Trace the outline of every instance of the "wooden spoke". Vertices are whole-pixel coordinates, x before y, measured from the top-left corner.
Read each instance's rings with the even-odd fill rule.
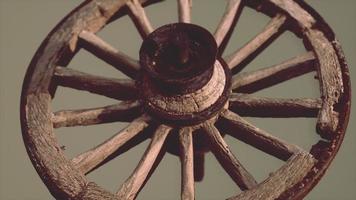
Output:
[[[286,20],[286,16],[285,16],[281,14],[277,14],[268,24],[261,33],[260,33],[251,40],[241,48],[225,58],[226,63],[228,64],[229,68],[234,70],[235,71],[241,71],[242,67],[237,66],[241,63],[245,61],[244,60],[251,56],[257,56],[254,54],[258,54],[261,49],[265,48],[266,43],[267,44],[277,36],[280,34],[280,30],[282,26]]]
[[[126,7],[125,7],[121,9],[116,12],[112,17],[112,18],[109,19],[108,24],[114,21],[115,21],[120,18],[130,14],[130,10]],[[139,0],[141,3],[141,5],[143,8],[151,6],[164,1],[165,0]]]
[[[135,199],[138,193],[145,181],[161,149],[168,134],[171,130],[170,126],[160,125],[154,135],[150,144],[141,160],[135,170],[131,175],[120,188],[117,193],[119,199],[125,199],[130,200]]]
[[[223,40],[232,27],[233,23],[241,2],[241,0],[229,0],[227,6],[226,5],[226,10],[223,17],[220,22],[214,34],[214,36],[218,46],[220,46]]]
[[[138,0],[130,0],[126,3],[132,14],[131,16],[142,37],[145,38],[148,34],[152,32],[153,30],[151,23],[149,21],[144,9],[141,4]]]
[[[114,152],[93,168],[87,172],[85,173],[88,174],[93,171],[109,162],[115,158],[123,154],[133,148],[134,148],[143,142],[152,137],[153,134],[156,129],[157,125],[156,127],[154,124],[149,124],[149,126],[143,130],[141,132],[130,139],[122,145]]]
[[[280,99],[276,98],[256,97],[246,94],[239,94],[233,93],[230,97],[229,105],[229,109],[241,116],[256,117],[316,117],[321,107],[322,103],[321,99],[300,98],[292,99]]]
[[[204,166],[205,161],[205,157],[204,152],[199,152],[195,151],[194,154],[194,160],[193,158],[194,164],[193,163],[194,169],[194,178],[195,182],[199,182],[203,180],[205,171]]]
[[[90,32],[86,31],[82,31],[79,35],[80,40],[81,38],[81,43],[84,48],[91,53],[122,72],[128,76],[134,79],[137,77],[138,72],[140,69],[140,65],[138,61],[128,56],[116,49],[112,46],[94,34]]]
[[[148,127],[149,117],[144,115],[131,122],[128,126],[112,137],[106,141],[92,149],[85,152],[79,155],[72,159],[72,161],[77,168],[83,173],[85,174],[94,168],[112,154],[123,145],[132,138],[141,132],[144,128]]]
[[[225,170],[242,190],[252,189],[257,183],[250,173],[246,170],[232,153],[231,151],[218,130],[214,125],[206,123],[202,126],[204,130],[207,134],[211,144],[211,149],[213,153],[221,165]]]
[[[139,116],[142,112],[141,111],[141,104],[137,101],[126,101],[116,104],[112,105],[103,107],[86,109],[70,110],[63,110],[53,113],[52,120],[54,128],[64,127],[79,126],[84,126],[98,124],[120,121],[128,122]]]
[[[179,18],[179,22],[188,23],[192,22],[191,21],[191,13],[192,1],[194,0],[178,0],[178,8]]]
[[[302,149],[294,145],[288,143],[254,126],[236,114],[230,111],[224,111],[221,115],[222,118],[217,126],[226,133],[246,143],[251,145],[260,150],[276,157],[280,159],[285,161],[290,158],[290,156],[297,152],[298,152]]]
[[[244,72],[233,76],[232,81],[232,89],[239,92],[246,93],[252,93],[257,91],[274,85],[287,80],[300,76],[304,74],[315,70],[314,62],[316,58],[313,52],[309,52],[302,55],[293,58],[276,65],[269,67],[263,68],[255,71],[249,72]]]
[[[101,95],[120,100],[129,100],[136,99],[138,95],[138,91],[135,85],[135,81],[130,80],[126,79],[122,79],[106,78],[85,73],[64,67],[55,67],[55,79],[58,84],[65,87],[69,87],[74,89],[83,90],[93,93]]]
[[[181,194],[181,199],[184,200],[194,200],[194,160],[193,147],[192,130],[189,128],[183,128],[179,130],[180,152],[180,156],[182,168],[182,179],[181,183],[182,187]]]
[[[228,199],[229,200],[253,200],[257,199],[270,200],[278,199],[279,196],[285,191],[292,187],[303,179],[312,168],[316,162],[313,156],[307,152],[303,151],[298,152],[289,159],[286,164],[279,169],[275,172],[271,174],[268,178],[256,187],[250,190],[243,192],[236,196]]]
[[[164,0],[87,0],[65,16],[43,41],[29,65],[23,84],[20,109],[22,136],[29,158],[44,183],[55,199],[135,199],[155,171],[166,152],[180,156],[181,166],[181,199],[195,199],[195,181],[202,180],[204,173],[204,153],[211,150],[222,167],[242,191],[230,199],[249,200],[303,199],[313,188],[325,173],[341,146],[349,120],[351,100],[350,75],[344,54],[330,27],[305,2],[294,0],[227,0],[225,10],[214,34],[217,45],[209,43],[205,49],[200,47],[201,38],[210,39],[204,32],[192,30],[186,24],[178,29],[187,29],[192,35],[158,43],[166,46],[167,52],[158,52],[152,62],[146,59],[147,70],[142,69],[140,61],[127,55],[96,35],[113,21],[129,15],[142,38],[146,40],[154,30],[144,7]],[[245,120],[240,116],[259,117],[316,117],[316,129],[323,139],[312,146],[310,153],[259,128]],[[101,124],[115,121],[133,121],[120,131],[70,160],[64,154],[64,149],[59,146],[53,128]],[[149,138],[151,140],[143,156],[136,167],[116,193],[112,193],[91,181],[86,175]],[[223,137],[225,133],[263,152],[287,162],[279,169],[271,173],[259,184],[231,151]],[[246,73],[239,73],[286,30],[290,31],[301,38],[307,52],[272,66]],[[221,58],[245,6],[271,17],[270,22],[258,33],[224,59],[222,66],[210,61],[208,57]],[[250,96],[250,94],[310,72],[316,75],[320,88],[321,98],[271,98]],[[118,104],[101,107],[51,111],[51,103],[59,86],[85,91],[119,100]],[[128,80],[101,77],[66,68],[80,50],[87,51],[128,76]],[[191,23],[192,0],[177,0],[180,23]],[[156,63],[172,65],[167,69],[161,69]],[[146,51],[140,57],[152,57],[152,52]],[[199,68],[190,67],[192,63],[205,64]],[[144,112],[145,106],[155,118]],[[170,36],[164,35],[157,36],[157,40]],[[187,44],[179,45],[180,40]]]

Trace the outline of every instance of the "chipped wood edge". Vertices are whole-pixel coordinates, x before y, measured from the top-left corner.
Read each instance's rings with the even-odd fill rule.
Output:
[[[312,155],[307,152],[301,152],[297,153],[290,158],[285,165],[284,165],[275,172],[271,173],[269,177],[257,186],[234,197],[227,199],[230,200],[274,200],[280,196],[284,191],[292,187],[304,178],[309,170],[313,167],[316,161]]]

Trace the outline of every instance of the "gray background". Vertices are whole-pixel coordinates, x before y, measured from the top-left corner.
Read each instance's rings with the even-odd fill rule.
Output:
[[[65,15],[78,5],[81,1],[29,0],[0,0],[0,134],[0,199],[53,199],[32,166],[27,156],[22,140],[19,119],[19,106],[21,86],[26,69],[37,48],[48,33]],[[346,137],[338,155],[324,177],[306,199],[333,199],[350,200],[356,198],[356,151],[355,118],[355,109],[353,108]],[[353,67],[356,63],[356,0],[307,0],[311,5],[321,14],[334,30],[344,49],[351,70],[352,83],[356,82],[356,71]],[[140,195],[140,199],[178,199],[180,191],[180,165],[177,157],[167,154]],[[290,142],[307,149],[319,139],[314,131],[315,119],[247,119],[260,127]],[[93,146],[118,131],[125,124],[115,123],[88,127],[66,128],[59,129],[55,132],[61,145],[66,145],[66,156],[71,157]],[[148,143],[147,141],[87,176],[109,190],[115,191],[134,169]],[[206,175],[204,181],[196,184],[197,199],[223,199],[235,194],[239,191],[210,153],[206,156]],[[227,136],[226,142],[231,145],[232,151],[260,182],[271,172],[279,168],[283,163]],[[290,33],[285,33],[248,66],[246,70],[251,70],[275,64],[305,51],[300,40]],[[129,18],[125,17],[105,28],[99,35],[114,46],[136,58],[141,40]],[[312,73],[257,93],[256,95],[276,97],[319,97],[318,85]],[[60,88],[53,103],[53,110],[101,106],[116,103],[113,100],[83,92]],[[230,52],[244,44],[247,40],[260,31],[269,19],[263,15],[250,9],[245,9],[226,52]],[[224,1],[210,0],[194,0],[193,22],[214,31],[225,6]],[[122,76],[118,72],[82,49],[68,67],[91,73],[115,77]],[[147,9],[148,15],[155,27],[176,21],[176,1],[170,0]],[[354,83],[351,88],[356,88]]]

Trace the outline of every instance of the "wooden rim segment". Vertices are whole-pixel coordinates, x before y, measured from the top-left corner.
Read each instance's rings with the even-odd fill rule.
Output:
[[[196,150],[192,134],[198,129],[203,132],[210,144],[210,148],[222,166],[243,191],[230,199],[299,199],[304,197],[319,181],[335,156],[343,140],[348,121],[351,101],[349,72],[342,50],[331,29],[314,10],[300,0],[268,0],[263,2],[255,0],[229,0],[225,13],[214,35],[221,51],[238,19],[237,12],[247,5],[272,17],[271,22],[243,47],[227,57],[226,62],[233,73],[232,84],[234,94],[230,96],[229,105],[222,109],[216,124],[204,118],[200,126],[179,128],[177,139],[182,166],[182,199],[194,199],[194,177],[203,159]],[[55,27],[40,46],[31,62],[24,80],[21,99],[21,122],[23,137],[27,151],[33,165],[53,196],[59,199],[134,199],[147,181],[162,158],[166,149],[166,143],[177,128],[162,124],[144,113],[134,80],[110,79],[75,71],[65,67],[80,48],[84,48],[131,78],[136,79],[141,70],[138,62],[94,35],[108,23],[124,15],[130,15],[143,38],[154,30],[144,10],[145,6],[159,1],[155,0],[98,0],[86,1],[74,10]],[[64,126],[92,125],[114,121],[127,121],[132,123],[119,133],[96,147],[70,160],[65,157],[52,130]],[[239,115],[257,117],[317,117],[316,131],[323,139],[311,148],[310,153],[275,137],[243,119]],[[130,148],[152,136],[151,142],[136,169],[119,190],[117,194],[112,194],[86,179],[85,175],[121,153],[121,148]],[[287,163],[261,183],[257,183],[248,171],[230,150],[220,132],[228,134],[286,162]],[[253,59],[275,39],[286,30],[290,30],[303,39],[307,52],[284,62],[258,71],[238,73]],[[317,71],[320,87],[321,97],[317,99],[275,99],[252,96],[256,91],[312,71]],[[116,105],[87,109],[52,112],[50,104],[58,85],[91,92],[124,101]],[[192,0],[178,0],[179,21],[190,23]]]

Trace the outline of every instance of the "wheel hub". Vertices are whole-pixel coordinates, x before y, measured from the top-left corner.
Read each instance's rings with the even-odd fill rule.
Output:
[[[141,82],[142,86],[141,94],[148,112],[153,116],[167,123],[178,125],[194,125],[202,122],[216,115],[226,103],[230,92],[230,83],[231,77],[228,68],[222,59],[217,59],[217,45],[213,36],[205,29],[196,25],[183,23],[167,24],[159,28],[150,34],[144,41],[140,50],[140,62],[144,69],[142,75]]]

